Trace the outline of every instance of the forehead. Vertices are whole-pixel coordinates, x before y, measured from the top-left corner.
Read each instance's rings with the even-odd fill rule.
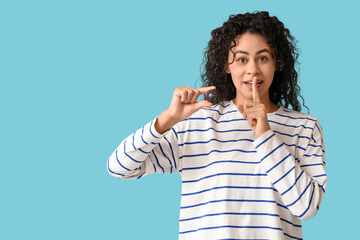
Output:
[[[248,52],[250,53],[254,51],[255,52],[262,49],[267,49],[271,52],[273,51],[272,50],[266,39],[262,35],[253,33],[252,33],[247,32],[240,35],[239,35],[234,39],[236,43],[236,46],[231,49],[234,51],[239,50]]]

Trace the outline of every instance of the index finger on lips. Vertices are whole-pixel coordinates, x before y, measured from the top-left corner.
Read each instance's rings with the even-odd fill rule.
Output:
[[[259,93],[257,86],[257,79],[258,81],[257,77],[254,77],[253,79],[252,86],[253,102],[260,102],[260,98]]]

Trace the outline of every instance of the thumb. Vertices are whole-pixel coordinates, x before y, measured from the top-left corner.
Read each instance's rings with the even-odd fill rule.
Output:
[[[194,107],[196,111],[200,109],[200,108],[207,107],[211,107],[213,104],[210,102],[206,100],[203,100],[194,104]]]

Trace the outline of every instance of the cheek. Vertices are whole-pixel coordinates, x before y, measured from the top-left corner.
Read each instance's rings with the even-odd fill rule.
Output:
[[[267,68],[266,75],[267,81],[271,83],[273,80],[275,73],[275,68],[269,68],[268,70]]]
[[[245,71],[241,68],[233,68],[235,69],[231,69],[231,75],[233,79],[242,79],[242,78],[245,73]]]
[[[233,84],[237,87],[240,87],[242,84],[243,77],[238,74],[233,74],[231,75]]]

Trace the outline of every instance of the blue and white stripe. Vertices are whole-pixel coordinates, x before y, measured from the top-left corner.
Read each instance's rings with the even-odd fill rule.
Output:
[[[161,173],[179,172],[182,179],[182,188],[179,227],[179,239],[302,239],[301,220],[308,219],[316,214],[323,198],[327,183],[325,168],[325,153],[323,135],[320,123],[312,116],[281,108],[277,111],[268,115],[271,130],[257,138],[232,101],[202,109],[176,125],[162,136],[155,131],[154,120],[124,140],[109,158],[107,168],[110,174],[118,178],[127,179],[136,179],[156,172]]]

